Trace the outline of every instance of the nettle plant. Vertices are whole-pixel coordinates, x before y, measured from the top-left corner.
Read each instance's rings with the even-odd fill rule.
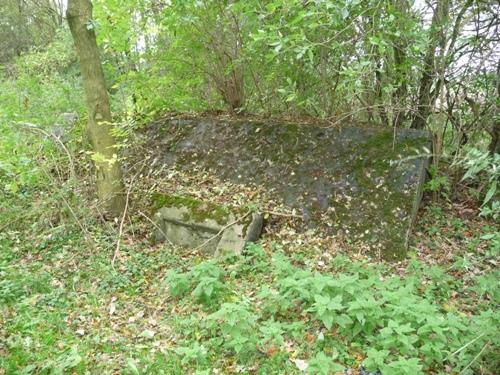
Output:
[[[188,272],[183,273],[177,270],[173,270],[168,273],[166,277],[166,282],[169,288],[171,295],[175,297],[184,297],[189,292],[199,302],[208,307],[217,305],[227,290],[227,286],[223,283],[223,279],[225,272],[221,267],[214,262],[203,262],[194,267]]]
[[[239,362],[248,363],[262,352],[270,356],[278,354],[288,363],[290,358],[287,349],[292,345],[297,355],[307,359],[310,373],[328,373],[362,365],[369,371],[380,371],[384,374],[421,374],[442,369],[445,365],[472,374],[476,365],[494,360],[492,352],[487,349],[499,344],[499,340],[491,328],[499,325],[500,314],[489,309],[470,317],[461,313],[448,302],[454,288],[460,288],[459,284],[452,282],[437,268],[430,270],[415,261],[410,262],[406,277],[386,276],[383,268],[361,263],[347,263],[341,258],[333,260],[338,266],[338,273],[326,274],[301,269],[293,265],[287,257],[279,252],[266,261],[261,248],[251,247],[241,259],[218,264],[213,261],[203,262],[187,272],[170,273],[167,278],[171,295],[180,298],[185,298],[190,294],[195,300],[215,311],[209,316],[202,314],[197,339],[203,338],[203,343],[208,351],[225,351],[229,354],[234,354]],[[256,281],[247,292],[236,296],[230,292],[241,272],[247,273],[251,268]],[[200,352],[200,347],[193,348],[194,352],[188,355],[194,360]],[[251,265],[267,263],[261,271]],[[476,287],[478,295],[484,292]]]
[[[498,182],[500,179],[500,154],[496,153],[493,155],[486,151],[482,151],[473,147],[467,153],[463,159],[458,162],[458,165],[462,166],[467,170],[461,180],[475,180],[479,181],[478,193],[481,194],[486,191],[483,196],[481,208],[481,216],[490,217],[496,220],[500,217],[500,202],[498,188]]]
[[[238,355],[244,348],[255,350],[256,341],[256,337],[254,333],[258,316],[252,311],[248,301],[240,301],[236,303],[223,303],[219,310],[207,317],[207,327],[211,330],[221,334],[223,339],[224,345],[227,349],[232,350]],[[217,344],[221,340],[215,340]]]

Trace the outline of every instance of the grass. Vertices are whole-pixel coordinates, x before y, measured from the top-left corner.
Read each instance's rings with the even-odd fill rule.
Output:
[[[162,246],[152,247],[147,240],[127,234],[114,269],[111,263],[114,250],[113,239],[99,222],[88,223],[95,247],[89,247],[77,225],[62,222],[49,230],[34,223],[28,231],[26,225],[39,214],[42,218],[49,213],[41,207],[0,234],[0,374],[115,373],[132,374],[235,373],[299,373],[306,365],[308,373],[327,374],[365,366],[369,371],[381,370],[383,374],[477,374],[493,374],[498,366],[499,289],[497,283],[499,272],[489,265],[497,259],[498,251],[491,227],[473,228],[465,221],[434,208],[428,210],[420,222],[420,231],[433,231],[435,243],[442,236],[460,242],[461,251],[445,261],[432,264],[416,256],[404,263],[389,265],[333,255],[321,268],[305,245],[303,251],[288,253],[286,247],[268,243],[249,247],[244,256],[214,260]],[[10,205],[19,213],[19,203],[5,201],[4,208]]]

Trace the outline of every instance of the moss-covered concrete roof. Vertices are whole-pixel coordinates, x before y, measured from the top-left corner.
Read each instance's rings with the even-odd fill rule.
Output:
[[[412,225],[420,200],[425,166],[427,162],[430,143],[428,135],[423,132],[404,129],[388,129],[361,127],[330,128],[322,126],[205,119],[176,119],[157,124],[150,130],[161,146],[158,151],[163,164],[188,171],[195,165],[233,183],[264,187],[269,195],[302,215],[305,223],[304,230],[310,227],[319,227],[331,235],[341,235],[359,248],[368,249],[387,259],[396,259],[404,255]]]

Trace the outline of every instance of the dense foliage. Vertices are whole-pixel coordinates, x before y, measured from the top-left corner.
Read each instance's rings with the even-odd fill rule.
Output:
[[[94,17],[88,24],[97,34],[117,124],[129,130],[134,124],[143,123],[165,111],[229,111],[282,116],[316,116],[325,118],[333,125],[365,122],[380,126],[422,127],[421,119],[434,136],[434,165],[447,164],[463,156],[472,148],[492,152],[500,147],[498,113],[499,99],[498,3],[491,1],[481,2],[438,0],[428,6],[419,2],[358,0],[341,2],[321,1],[260,1],[230,2],[217,0],[160,2],[147,0],[107,1],[95,0]],[[29,121],[48,127],[60,122],[59,115],[66,111],[82,113],[82,98],[76,61],[67,28],[59,23],[64,7],[57,1],[27,2],[19,9],[14,1],[5,3],[4,27],[16,30],[20,27],[19,16],[38,20],[10,36],[39,33],[42,23],[48,23],[42,45],[33,37],[30,47],[15,53],[7,37],[3,48],[10,57],[2,66],[2,122]],[[491,179],[486,168],[478,177]],[[484,186],[479,193],[484,197],[490,190]]]
[[[92,155],[85,130],[85,105],[76,53],[64,17],[64,0],[5,0],[0,10],[0,373],[187,373],[209,374],[211,370],[246,373],[332,373],[362,366],[385,374],[494,374],[498,367],[499,288],[497,266],[500,246],[499,223],[500,71],[500,7],[496,1],[438,0],[428,2],[400,0],[259,0],[237,1],[209,0],[94,0],[94,18],[87,24],[97,35],[114,117],[113,124],[125,172],[134,171],[127,158],[141,142],[140,128],[164,112],[214,112],[291,119],[315,117],[333,126],[360,123],[383,127],[425,128],[433,136],[433,162],[426,188],[432,203],[422,215],[418,230],[420,238],[404,264],[388,265],[336,255],[322,268],[317,265],[333,249],[318,249],[305,243],[298,254],[279,244],[251,246],[241,258],[209,260],[195,254],[182,254],[167,246],[152,247],[143,237],[142,216],[131,216],[130,228],[101,220],[93,198]],[[115,266],[116,242],[122,240],[122,255]],[[423,248],[431,252],[431,260],[419,258]],[[142,192],[130,195],[141,203]]]
[[[327,374],[363,365],[370,371],[381,370],[383,374],[457,373],[473,374],[476,368],[490,374],[498,365],[497,349],[499,316],[492,308],[490,299],[498,302],[498,287],[492,288],[499,274],[494,270],[469,280],[455,275],[466,275],[467,267],[476,267],[478,258],[471,257],[466,265],[459,256],[449,269],[438,266],[430,267],[416,260],[411,260],[399,276],[386,266],[352,261],[342,256],[334,257],[324,271],[312,271],[316,266],[302,254],[286,255],[276,247],[272,258],[259,246],[250,246],[244,256],[216,261],[182,256],[167,249],[159,249],[146,253],[128,246],[126,260],[117,271],[110,264],[105,243],[101,252],[87,258],[78,230],[63,231],[55,229],[38,244],[16,246],[11,237],[2,236],[0,299],[4,307],[0,334],[9,338],[4,342],[7,352],[0,358],[0,367],[12,374],[22,367],[28,372],[104,372],[119,368],[130,374],[168,373],[210,373],[209,368],[219,368],[225,372],[298,373],[307,367],[308,373]],[[37,260],[20,262],[25,252],[33,255]],[[43,264],[52,258],[58,267],[47,267]]]

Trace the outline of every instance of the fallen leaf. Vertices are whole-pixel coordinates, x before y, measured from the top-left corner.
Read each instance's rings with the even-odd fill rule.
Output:
[[[313,342],[314,340],[314,335],[310,334],[312,333],[307,333],[306,336],[306,340],[309,344]]]
[[[305,360],[297,359],[291,359],[291,360],[296,366],[300,371],[304,371],[308,368],[308,364]]]
[[[150,339],[154,337],[155,336],[155,332],[151,330],[147,329],[146,329],[138,336]]]
[[[270,357],[272,356],[280,350],[275,346],[271,346],[271,347],[267,349],[266,354]]]

